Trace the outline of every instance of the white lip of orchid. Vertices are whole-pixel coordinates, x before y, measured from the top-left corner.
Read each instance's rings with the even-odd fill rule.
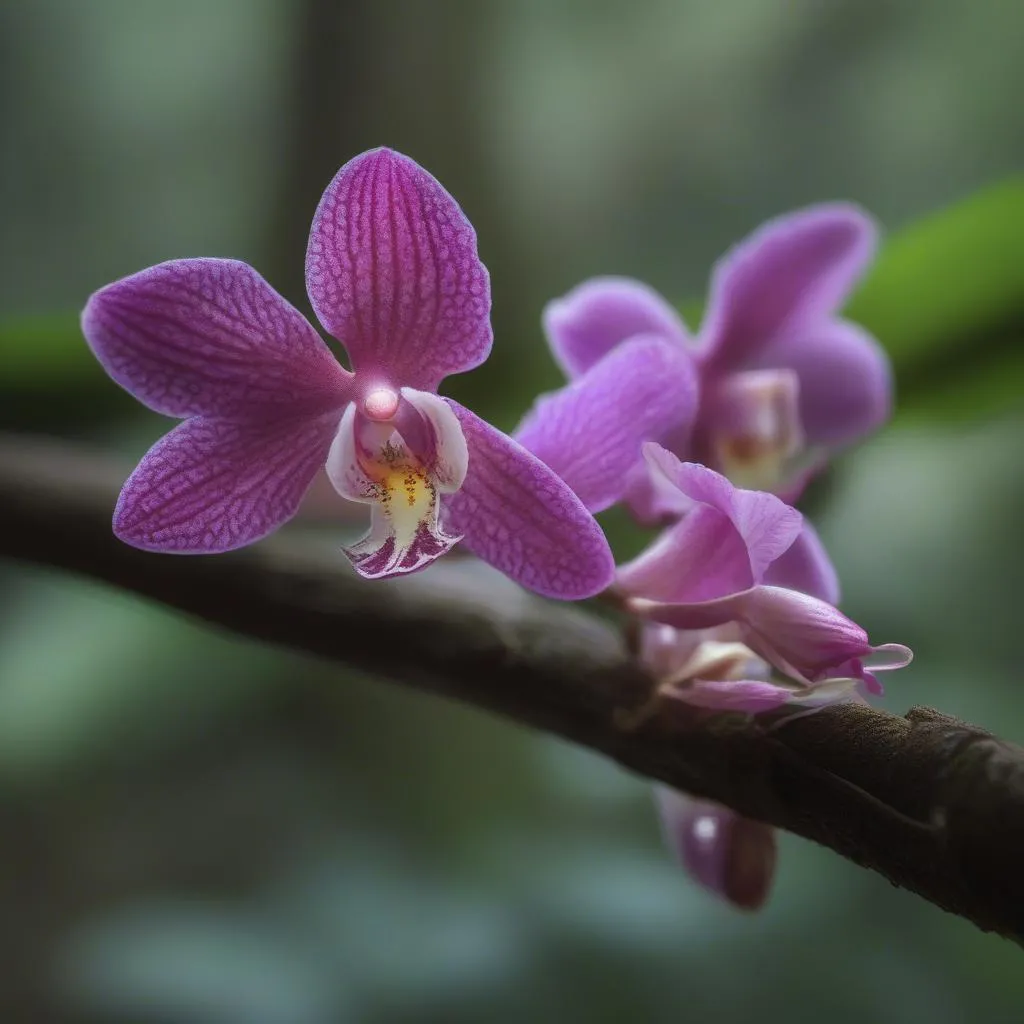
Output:
[[[469,453],[458,420],[443,400],[431,394],[404,389],[399,392],[382,385],[374,385],[345,410],[327,460],[328,476],[341,496],[371,505],[370,530],[360,541],[344,549],[362,575],[373,578],[415,571],[446,552],[460,539],[443,528],[440,496],[458,490],[465,476]]]

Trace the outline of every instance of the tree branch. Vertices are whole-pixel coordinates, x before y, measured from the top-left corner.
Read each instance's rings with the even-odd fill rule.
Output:
[[[122,544],[110,533],[110,515],[121,474],[100,456],[29,438],[0,441],[0,555],[71,571],[130,590],[235,633],[327,658],[420,690],[466,702],[601,752],[629,769],[820,843],[987,930],[1024,942],[1024,875],[1018,863],[1024,847],[1024,750],[927,708],[914,708],[905,718],[858,704],[833,706],[802,717],[706,714],[666,700],[632,730],[624,722],[652,696],[653,682],[629,656],[613,626],[575,607],[542,602],[470,561],[451,561],[400,582],[366,583],[345,569],[340,557],[292,530],[247,551],[207,558],[147,554]]]

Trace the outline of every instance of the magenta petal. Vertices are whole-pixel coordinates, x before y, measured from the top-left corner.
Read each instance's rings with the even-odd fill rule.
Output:
[[[763,582],[772,586],[790,588],[810,595],[836,606],[840,599],[840,587],[837,573],[817,532],[805,518],[801,532],[796,540],[766,571]]]
[[[738,368],[759,359],[761,348],[778,336],[783,329],[836,313],[872,259],[878,232],[872,220],[859,208],[846,204],[823,204],[770,220],[728,253],[714,268],[708,310],[700,338],[703,357],[717,369]]]
[[[518,442],[552,468],[572,489],[591,512],[600,512],[621,499],[628,485],[630,470],[642,463],[641,446],[645,441],[662,439],[667,433],[688,430],[696,413],[697,387],[693,360],[682,347],[656,336],[632,338],[589,369],[584,375],[558,391],[540,398],[513,435]]]
[[[267,535],[291,518],[324,462],[338,423],[336,413],[314,417],[241,424],[196,416],[177,426],[150,449],[123,487],[114,514],[114,532],[123,541],[143,549],[174,553],[217,553],[244,546]]]
[[[667,530],[640,556],[618,569],[617,584],[625,593],[655,601],[674,602],[701,602],[713,600],[750,588],[755,582],[751,569],[748,550],[736,528],[724,513],[707,506],[695,506],[679,522]]]
[[[791,546],[802,528],[803,516],[770,493],[738,489],[722,475],[700,464],[681,461],[657,444],[646,444],[643,452],[653,472],[659,473],[691,501],[716,509],[729,518],[747,547],[754,582],[759,582],[769,565]]]
[[[826,602],[806,594],[775,586],[759,586],[744,597],[742,615],[746,641],[751,648],[782,672],[798,680],[813,682],[826,676],[834,676],[839,668],[848,669],[848,662],[862,659],[874,650],[864,629]]]
[[[475,554],[527,588],[547,596],[568,600],[583,599],[604,590],[614,580],[614,558],[602,530],[570,488],[547,466],[507,436],[454,401],[448,400],[463,429],[469,449],[468,473],[459,491],[443,499],[446,527],[463,536],[465,545]]]
[[[685,685],[673,688],[671,692],[677,698],[691,705],[711,710],[732,711],[754,714],[774,709],[787,703],[793,698],[793,690],[762,680],[729,680],[697,679]]]
[[[654,290],[641,282],[626,278],[601,277],[586,281],[562,297],[549,303],[543,312],[542,321],[552,352],[568,377],[572,378],[583,373],[620,343],[636,335],[655,334],[681,346],[689,340],[689,333],[676,311]]]
[[[776,849],[774,830],[770,826],[743,818],[730,809],[712,802],[699,800],[659,785],[655,790],[655,798],[666,844],[686,871],[704,888],[742,909],[755,910],[763,906],[769,894],[775,871]]]
[[[651,599],[635,594],[631,595],[627,603],[631,612],[644,619],[685,631],[709,629],[731,623],[741,622],[744,614],[746,598],[752,593],[764,588],[756,586],[750,590],[731,594],[725,597],[692,603],[682,603],[670,600]]]
[[[817,323],[785,335],[766,348],[757,358],[761,365],[791,369],[797,373],[800,382],[799,405],[801,423],[809,445],[833,446],[852,442],[869,433],[886,421],[892,409],[892,374],[888,357],[877,341],[860,327],[849,322],[837,320]]]
[[[351,377],[339,364],[312,326],[247,264],[226,259],[183,259],[160,264],[108,285],[91,296],[82,315],[82,330],[91,348],[112,378],[150,408],[171,416],[207,415],[231,418],[281,415],[283,411],[316,414],[345,405],[351,393]]]
[[[407,157],[383,147],[361,154],[342,167],[326,190],[314,215],[306,258],[307,290],[322,325],[345,345],[356,371],[392,384],[432,392],[445,376],[474,368],[486,360],[492,344],[489,277],[478,256],[475,230],[453,198],[429,173]]]

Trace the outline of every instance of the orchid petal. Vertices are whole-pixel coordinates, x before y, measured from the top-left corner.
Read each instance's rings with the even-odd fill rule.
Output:
[[[770,826],[743,818],[730,809],[718,804],[693,798],[663,786],[656,786],[655,797],[665,842],[681,865],[702,887],[742,909],[755,910],[763,906],[769,894],[775,870],[776,856],[775,832]]]
[[[877,231],[873,221],[860,209],[848,204],[822,204],[769,221],[724,256],[714,268],[707,317],[701,331],[701,354],[708,364],[719,370],[748,366],[752,360],[760,360],[761,350],[785,330],[835,314],[855,285],[874,255]]]
[[[423,459],[439,493],[455,493],[462,485],[468,471],[468,445],[458,419],[447,402],[436,394],[402,387],[401,395],[424,419],[431,443]]]
[[[361,154],[342,167],[326,190],[314,216],[306,258],[307,287],[312,305],[325,329],[344,344],[358,375],[432,392],[445,376],[475,368],[486,359],[492,344],[489,275],[478,257],[475,231],[457,203],[433,177],[411,159],[383,147]]]
[[[865,667],[875,671],[889,671],[901,669],[910,664],[913,659],[913,651],[905,645],[894,643],[887,643],[874,647],[871,653],[863,657]]]
[[[697,385],[692,359],[683,348],[656,336],[631,338],[566,387],[540,398],[514,433],[517,441],[553,469],[572,489],[591,512],[602,511],[622,498],[634,467],[641,463],[641,444],[646,441],[662,439],[669,432],[689,431],[696,411]]]
[[[619,567],[616,584],[626,593],[657,601],[690,603],[710,601],[752,587],[755,582],[746,545],[733,524],[723,512],[707,506],[697,506],[661,535],[650,547],[634,560]]]
[[[745,628],[745,638],[750,647],[781,671],[792,678],[811,683],[824,677],[843,674],[849,662],[863,658],[874,651],[865,630],[825,601],[796,591],[774,586],[759,586],[743,597],[741,619]]]
[[[837,573],[817,532],[809,521],[805,519],[800,533],[792,545],[769,566],[764,575],[764,583],[779,587],[784,587],[799,591],[820,599],[832,605],[838,605],[840,598],[840,587]]]
[[[546,465],[514,441],[454,401],[447,400],[462,426],[469,448],[469,469],[460,491],[443,499],[449,526],[463,535],[466,546],[475,554],[526,587],[546,596],[570,600],[592,596],[609,586],[614,577],[614,559],[602,530],[570,488]]]
[[[741,622],[745,609],[745,599],[753,592],[763,588],[755,586],[749,590],[730,594],[724,597],[691,603],[682,603],[671,600],[650,599],[638,596],[630,596],[626,603],[631,612],[641,618],[685,631],[716,628],[727,624]],[[755,653],[762,653],[755,648]]]
[[[740,712],[754,714],[774,709],[790,702],[793,696],[793,689],[762,680],[727,680],[697,678],[686,684],[673,687],[670,692],[673,696],[690,705],[712,710]]]
[[[106,286],[91,296],[82,315],[82,330],[96,357],[113,379],[151,409],[172,416],[204,415],[225,418],[274,417],[294,413],[314,416],[345,404],[352,392],[351,376],[341,367],[312,326],[247,264],[227,259],[181,259],[154,266]]]
[[[770,493],[737,489],[722,475],[696,463],[683,463],[659,445],[649,443],[644,446],[644,453],[653,473],[659,473],[691,501],[718,510],[729,519],[741,537],[748,551],[750,567],[754,582],[759,582],[769,565],[791,546],[801,530],[803,518],[801,514]]]
[[[891,413],[892,397],[892,371],[886,353],[875,339],[860,327],[847,321],[836,320],[811,325],[780,337],[757,356],[760,365],[787,368],[795,372],[800,380],[799,415],[808,443],[814,446],[835,446],[855,441],[884,423]]]
[[[292,517],[323,463],[336,428],[337,416],[333,413],[314,418],[289,418],[257,423],[238,423],[203,417],[191,417],[162,438],[146,454],[123,487],[114,514],[114,533],[123,541],[142,549],[175,553],[215,553],[238,548],[266,536]]]
[[[660,472],[652,472],[646,458],[631,470],[627,480],[624,501],[633,519],[642,526],[655,527],[670,525],[678,520],[693,503]],[[691,433],[689,429],[685,436],[671,436],[661,441],[662,446],[681,459],[688,459],[692,456]]]
[[[676,311],[651,287],[633,279],[618,277],[599,277],[587,281],[547,305],[542,315],[542,322],[554,357],[570,379],[585,372],[620,343],[636,335],[657,335],[681,347],[689,342],[689,333]]]

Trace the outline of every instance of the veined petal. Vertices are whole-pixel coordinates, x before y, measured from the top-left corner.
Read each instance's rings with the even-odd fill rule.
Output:
[[[799,681],[813,683],[827,677],[849,676],[866,679],[872,689],[873,676],[869,680],[863,660],[883,650],[882,665],[886,668],[897,668],[909,663],[911,652],[901,645],[884,645],[883,649],[872,646],[865,630],[829,604],[809,595],[774,586],[759,586],[743,597],[740,617],[748,645],[783,673]]]
[[[708,460],[720,468],[735,486],[774,492],[787,478],[791,461],[803,447],[804,437],[799,410],[799,378],[793,370],[768,370],[740,371],[726,375],[712,385],[701,407],[701,433],[708,450]]]
[[[760,358],[762,348],[778,337],[783,330],[836,313],[874,256],[877,232],[874,222],[855,205],[838,203],[814,206],[769,221],[724,256],[713,270],[708,311],[700,335],[700,352],[707,364],[719,370],[743,367]]]
[[[354,402],[347,408],[333,440],[327,460],[327,474],[342,497],[372,506],[370,531],[358,543],[344,549],[357,571],[369,579],[412,573],[425,567],[462,539],[442,527],[440,495],[459,488],[466,471],[466,444],[458,421],[445,406],[444,414],[433,404],[442,400],[423,401],[423,394],[405,388],[402,397],[409,404],[408,417],[426,421],[415,424],[417,436],[430,435],[429,455],[413,450],[400,428],[405,417],[399,412],[392,421],[371,421]]]
[[[159,413],[176,416],[205,415],[232,419],[299,414],[315,415],[343,406],[352,394],[352,380],[305,318],[245,263],[223,259],[183,259],[160,264],[108,285],[91,296],[82,315],[82,331],[108,375],[142,402]]]
[[[448,525],[463,535],[465,544],[472,552],[527,588],[550,597],[573,600],[592,596],[609,586],[614,577],[614,558],[602,530],[570,488],[546,465],[507,436],[449,398],[448,403],[459,420],[469,447],[469,467],[460,491],[444,498]]]
[[[875,339],[860,327],[847,321],[834,320],[817,322],[781,335],[757,357],[760,365],[789,368],[799,377],[799,415],[808,443],[815,446],[835,446],[850,443],[864,436],[884,423],[892,411],[892,371],[886,353]]]
[[[682,347],[689,339],[689,333],[676,311],[653,289],[639,281],[621,277],[599,277],[587,281],[547,305],[542,315],[542,322],[554,357],[570,379],[585,372],[620,343],[636,335],[657,335]]]
[[[723,512],[705,505],[699,505],[686,512],[680,521],[668,529],[645,551],[635,559],[619,567],[616,584],[626,593],[655,601],[692,603],[708,601],[750,588],[754,583],[748,550],[735,526]]]
[[[724,806],[708,801],[698,800],[664,786],[655,786],[655,798],[665,842],[683,868],[704,888],[742,909],[755,910],[763,906],[769,894],[774,875],[776,859],[775,832],[770,826],[743,818]]]
[[[715,509],[727,517],[737,531],[747,549],[753,581],[759,582],[768,566],[793,544],[802,527],[803,515],[771,494],[735,488],[724,476],[696,463],[683,463],[659,445],[649,443],[644,446],[644,453],[653,473],[660,473],[665,480],[692,502]]]
[[[802,530],[792,545],[769,566],[764,575],[764,583],[774,586],[793,589],[820,599],[832,605],[838,605],[840,598],[840,586],[837,573],[817,532],[809,521],[804,518]]]
[[[689,432],[696,411],[697,385],[692,357],[680,346],[655,335],[629,339],[570,384],[539,399],[514,433],[515,440],[554,470],[567,483],[591,512],[600,512],[621,499],[628,486],[630,471],[642,462],[641,446],[644,441],[663,439],[670,432]]]
[[[409,158],[384,147],[361,154],[342,167],[324,193],[313,220],[306,259],[307,288],[314,309],[325,328],[345,345],[357,374],[432,392],[443,377],[474,368],[486,359],[492,344],[489,277],[478,255],[475,231],[453,197],[428,173]]]
[[[292,517],[324,461],[336,428],[337,414],[331,413],[317,417],[242,423],[199,417],[188,419],[158,441],[142,460],[123,487],[114,514],[114,532],[121,540],[142,549],[174,553],[217,553],[241,547],[266,536]]]

